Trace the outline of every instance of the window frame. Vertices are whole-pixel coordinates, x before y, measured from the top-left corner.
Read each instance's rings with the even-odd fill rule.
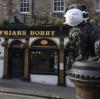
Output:
[[[57,52],[57,55],[59,55],[59,53],[57,49],[47,49],[47,50],[44,49],[41,49],[41,48],[30,48],[30,52],[29,53],[31,54],[29,56],[30,57],[30,68],[31,69],[30,72],[31,74],[42,74],[42,75],[57,75],[58,72],[58,66],[59,64],[58,63],[59,62],[59,59],[57,58],[57,68],[55,69],[55,67],[51,68],[49,63],[49,67],[47,67],[48,68],[48,71],[46,71],[44,73],[45,67],[43,66],[43,64],[41,64],[41,67],[40,66],[36,65],[36,67],[35,67],[35,62],[36,62],[36,64],[37,64],[37,62],[40,61],[38,60],[38,56],[37,56],[34,54],[34,56],[32,54],[33,51],[35,52],[35,51],[38,51],[39,50],[41,52],[43,51],[43,52],[48,50],[48,51],[51,51],[54,52],[54,51]],[[34,62],[33,59],[35,60],[36,59],[37,61]],[[51,69],[53,69],[54,71],[50,71]],[[34,66],[33,63],[34,63]],[[41,67],[43,67],[41,68]],[[40,71],[40,70],[42,70]],[[49,60],[48,60],[49,61]],[[37,68],[36,68],[37,67]]]
[[[96,0],[96,4],[95,2],[96,6],[96,12],[100,12],[100,7],[99,9],[97,5],[98,3],[97,1],[99,0]],[[100,0],[98,1],[100,2]],[[100,4],[100,3],[99,3],[99,4]]]
[[[55,0],[53,0],[53,12],[56,13],[63,13],[65,9],[65,0],[63,0],[63,4],[64,2],[63,6],[63,10],[61,10],[61,6],[62,7],[60,4],[59,8],[60,6],[60,10],[55,11],[54,7],[56,6],[54,6]],[[59,2],[61,4],[62,1],[60,0],[55,2]]]
[[[30,0],[20,0],[19,9],[20,13],[25,14],[26,14],[30,13]],[[27,6],[22,7],[21,4],[25,5]],[[23,11],[20,10],[23,9]],[[28,8],[29,10],[27,10]],[[29,6],[28,7],[28,5],[29,5]]]

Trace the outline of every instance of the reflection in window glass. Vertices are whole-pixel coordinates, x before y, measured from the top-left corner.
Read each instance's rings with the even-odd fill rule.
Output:
[[[100,0],[96,0],[96,10],[100,10]]]

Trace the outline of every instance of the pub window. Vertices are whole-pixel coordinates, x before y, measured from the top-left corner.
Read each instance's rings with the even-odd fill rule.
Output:
[[[56,75],[58,71],[58,55],[59,55],[58,51],[57,46],[52,40],[48,39],[44,38],[46,39],[40,39],[36,41],[33,43],[32,44],[30,48],[30,70],[31,74],[35,74],[33,73],[40,74],[45,74]]]
[[[56,55],[58,55],[56,51],[54,50],[50,51],[52,50],[45,51],[47,50],[32,50],[30,54],[31,58],[30,57],[31,69],[31,73],[34,73],[32,74],[36,73],[37,75],[37,73],[42,74],[55,74],[53,75],[57,74],[58,64],[58,56]]]
[[[53,0],[53,11],[56,12],[64,12],[64,0]]]
[[[96,0],[96,11],[100,11],[100,0]]]
[[[30,11],[30,4],[29,0],[20,0],[20,12],[23,13],[29,13]]]

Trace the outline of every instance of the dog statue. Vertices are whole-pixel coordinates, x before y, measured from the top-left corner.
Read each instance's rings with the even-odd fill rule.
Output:
[[[95,52],[95,42],[97,42],[100,38],[100,29],[96,26],[91,23],[90,24],[89,18],[90,20],[89,13],[87,10],[86,6],[81,4],[73,4],[71,5],[66,9],[64,17],[65,17],[65,24],[66,24],[72,27],[70,30],[69,37],[68,46],[72,46],[77,49],[77,55],[76,59],[77,61],[86,60],[90,58],[90,57],[94,57],[96,55]]]

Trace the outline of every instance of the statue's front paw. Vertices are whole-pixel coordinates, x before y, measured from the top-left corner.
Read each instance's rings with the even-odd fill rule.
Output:
[[[100,57],[98,56],[90,58],[89,59],[90,63],[92,61],[100,61]]]
[[[83,59],[82,55],[78,56],[75,60],[78,61],[82,61]]]

